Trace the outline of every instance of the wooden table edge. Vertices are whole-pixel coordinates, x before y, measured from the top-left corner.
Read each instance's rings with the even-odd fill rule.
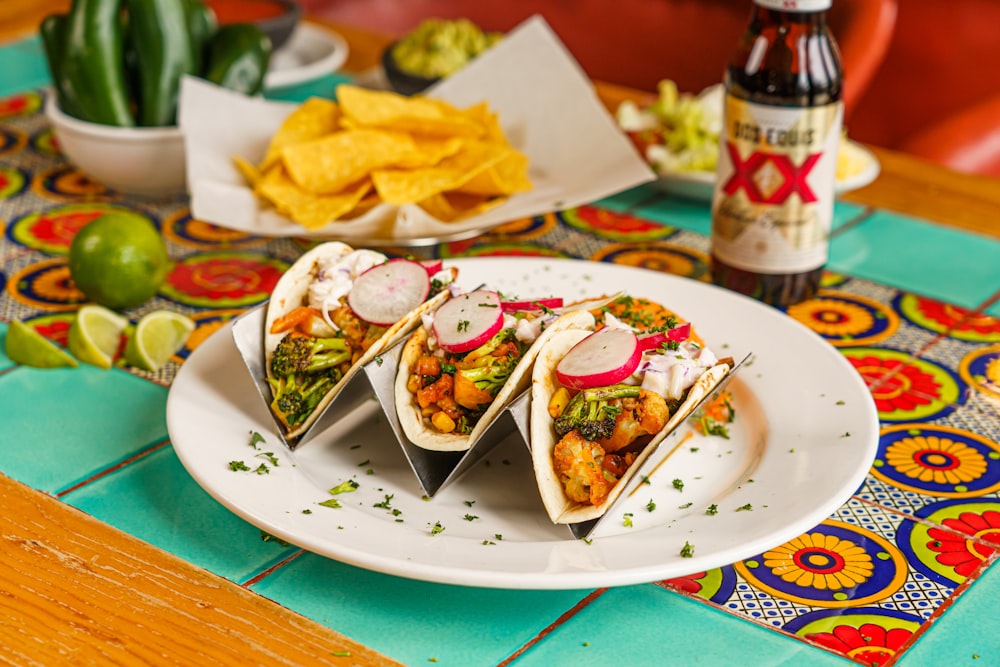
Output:
[[[249,665],[358,665],[393,666],[401,664],[335,631],[236,584],[113,527],[69,505],[6,476],[0,477],[0,592],[0,662],[15,664],[64,664],[69,657],[74,664],[197,664],[242,667]]]

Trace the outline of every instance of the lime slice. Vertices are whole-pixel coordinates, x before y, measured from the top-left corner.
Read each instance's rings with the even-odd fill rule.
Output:
[[[5,353],[11,361],[27,366],[42,368],[77,367],[78,363],[71,355],[39,333],[33,327],[16,320],[9,323],[5,343]]]
[[[119,348],[122,333],[129,323],[125,317],[102,306],[94,304],[88,304],[81,307],[69,331],[68,339],[70,351],[81,361],[105,369],[109,369]]]
[[[165,310],[157,310],[144,315],[136,325],[134,333],[127,342],[125,352],[125,360],[132,366],[152,372],[157,371],[177,352],[181,349],[196,325],[191,319],[181,314]]]

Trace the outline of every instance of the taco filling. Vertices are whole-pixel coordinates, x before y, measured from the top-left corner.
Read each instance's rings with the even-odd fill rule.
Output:
[[[344,246],[345,250],[323,254],[312,259],[311,278],[300,300],[286,312],[274,318],[267,332],[272,338],[281,337],[269,355],[268,380],[272,393],[271,410],[289,432],[298,429],[310,418],[330,392],[376,343],[381,343],[394,323],[377,323],[364,319],[348,301],[359,277],[375,267],[388,266],[392,263],[384,254],[369,250],[352,250]],[[441,271],[429,278],[429,293],[423,291],[424,298],[407,306],[416,307],[440,292],[453,276],[449,271]]]
[[[673,314],[652,302],[624,297],[603,310],[602,328],[573,347],[554,369],[558,384],[548,400],[547,409],[557,441],[551,453],[553,470],[567,499],[575,503],[600,507],[605,503],[614,488],[630,469],[650,442],[662,432],[684,403],[692,386],[707,371],[721,363],[715,354],[691,336],[689,324],[680,325]],[[593,342],[604,336],[601,343]]]
[[[468,351],[456,352],[452,346],[442,346],[435,332],[435,313],[424,313],[422,334],[413,340],[419,342],[420,350],[407,379],[406,388],[419,408],[424,427],[435,433],[469,435],[497,398],[532,344],[559,315],[550,308],[531,305],[525,310],[514,309],[501,302],[497,318],[502,317],[499,330],[484,343]],[[455,328],[468,328],[467,320],[460,320]],[[452,301],[457,306],[461,296]],[[489,293],[484,289],[476,293]]]

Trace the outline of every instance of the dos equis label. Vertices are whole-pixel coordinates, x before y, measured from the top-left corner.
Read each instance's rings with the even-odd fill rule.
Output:
[[[813,107],[776,107],[751,103],[729,95],[726,100],[725,125],[720,136],[720,153],[713,204],[712,253],[731,266],[754,272],[781,274],[812,270],[825,264],[828,253],[828,237],[832,217],[837,154],[842,124],[842,103]]]

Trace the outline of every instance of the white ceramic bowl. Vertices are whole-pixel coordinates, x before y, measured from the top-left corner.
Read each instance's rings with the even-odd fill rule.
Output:
[[[66,158],[95,181],[123,193],[157,197],[184,193],[186,188],[185,153],[182,133],[177,126],[159,127],[124,128],[86,122],[66,115],[59,109],[54,97],[49,95],[44,112],[52,124],[60,148]]]

